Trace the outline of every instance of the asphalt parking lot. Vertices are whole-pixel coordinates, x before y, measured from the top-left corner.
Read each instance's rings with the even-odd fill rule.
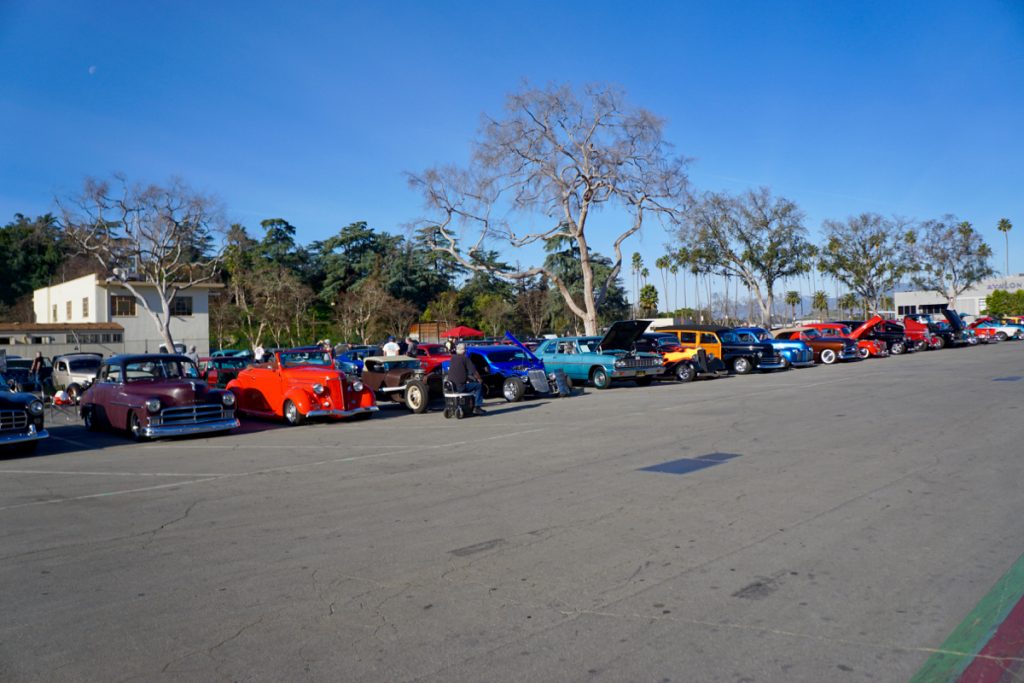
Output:
[[[53,417],[50,439],[35,457],[0,458],[0,578],[4,595],[0,625],[0,681],[160,680],[480,681],[908,681],[1019,557],[1024,547],[1022,476],[1024,343],[1006,343],[764,375],[639,388],[628,385],[573,398],[488,405],[488,415],[460,421],[388,407],[371,421],[288,427],[249,421],[233,436],[134,444],[120,435],[90,435],[70,419]]]

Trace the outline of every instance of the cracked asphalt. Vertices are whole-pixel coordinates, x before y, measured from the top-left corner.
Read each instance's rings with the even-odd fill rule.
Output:
[[[416,416],[390,405],[371,421],[288,427],[252,421],[231,436],[134,444],[118,434],[90,435],[68,416],[52,415],[50,439],[35,457],[0,456],[0,681],[907,681],[1022,552],[1024,379],[1024,343],[1006,343],[764,375],[643,388],[627,385],[568,399],[489,405],[486,417],[446,421],[438,411]],[[683,458],[684,475],[642,470]]]

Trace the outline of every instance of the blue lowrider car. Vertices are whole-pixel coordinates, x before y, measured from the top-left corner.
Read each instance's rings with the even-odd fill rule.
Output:
[[[760,327],[739,327],[734,330],[744,341],[769,343],[782,358],[787,366],[796,367],[808,367],[814,365],[814,352],[806,343],[800,340],[783,340],[775,339],[769,331]]]
[[[562,337],[544,340],[537,348],[535,353],[550,371],[562,370],[574,382],[590,382],[596,389],[607,389],[614,380],[634,380],[639,384],[648,385],[662,369],[662,357],[658,354],[637,352],[633,350],[635,342],[645,331],[649,323],[645,321],[620,321],[613,324],[603,337]]]

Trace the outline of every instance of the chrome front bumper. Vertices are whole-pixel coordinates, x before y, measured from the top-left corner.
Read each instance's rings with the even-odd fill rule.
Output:
[[[49,437],[48,432],[44,429],[37,431],[34,425],[29,425],[28,430],[22,433],[8,434],[0,434],[0,445],[5,445],[21,443],[44,439]]]
[[[159,438],[190,435],[228,430],[240,427],[240,421],[236,418],[228,418],[212,421],[207,421],[198,423],[152,426],[142,428],[142,435],[147,438]]]
[[[764,361],[763,359],[759,359],[757,367],[760,369],[774,370],[775,369],[781,369],[787,366],[780,355],[775,361]]]
[[[841,352],[837,355],[840,360],[848,360],[859,359],[861,358],[859,353],[856,349],[852,351],[845,351]]]
[[[813,355],[809,360],[801,361],[791,361],[790,363],[791,367],[801,368],[802,367],[810,367],[814,365]]]
[[[307,413],[306,417],[310,418],[319,417],[348,417],[360,414],[377,412],[380,409],[376,406],[362,407],[350,410],[328,409],[313,410]]]

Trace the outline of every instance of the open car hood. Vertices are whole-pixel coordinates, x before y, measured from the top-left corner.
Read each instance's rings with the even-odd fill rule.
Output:
[[[865,333],[876,325],[884,321],[883,317],[876,314],[874,316],[852,331],[851,336],[856,339],[860,339]]]
[[[943,310],[943,314],[953,330],[958,332],[963,330],[965,327],[963,320],[960,318],[958,313],[954,310],[947,308]]]
[[[505,332],[505,337],[509,342],[518,347],[526,354],[528,358],[534,361],[541,361],[538,357],[524,345],[513,335],[508,331]]]
[[[644,333],[650,324],[649,321],[632,320],[630,321],[618,321],[613,323],[599,343],[599,347],[603,352],[618,350],[629,352],[633,349],[634,342]]]

